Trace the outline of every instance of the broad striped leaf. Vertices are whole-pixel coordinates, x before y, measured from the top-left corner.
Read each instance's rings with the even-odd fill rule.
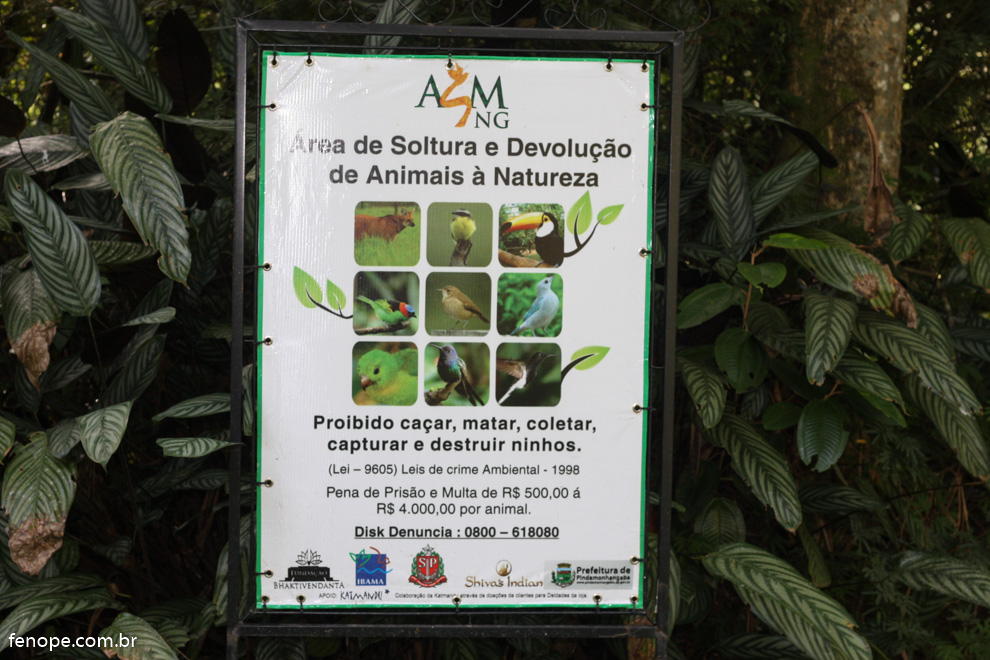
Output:
[[[255,376],[256,368],[256,364],[252,364],[245,366],[242,370],[242,434],[246,437],[255,437],[256,412],[256,396],[257,392]]]
[[[102,172],[94,172],[70,177],[61,180],[53,184],[51,187],[57,190],[87,190],[107,192],[111,190],[111,186]]]
[[[169,456],[189,458],[204,456],[234,445],[230,442],[207,437],[188,437],[186,438],[160,438],[155,442],[162,448],[164,456]]]
[[[927,387],[967,415],[981,410],[980,404],[967,383],[957,374],[953,366],[920,332],[910,329],[898,320],[872,313],[861,312],[857,317],[853,336],[862,344],[885,358],[902,371],[916,373]]]
[[[874,309],[884,310],[913,324],[915,320],[913,301],[904,287],[893,276],[889,268],[845,239],[820,229],[812,227],[806,227],[800,231],[801,235],[825,243],[827,248],[819,250],[787,250],[793,258],[811,271],[822,281],[840,290],[866,299]]]
[[[681,376],[700,416],[705,428],[711,428],[717,424],[721,418],[724,409],[726,398],[726,389],[722,377],[713,370],[690,360],[678,357],[677,363],[681,371]]]
[[[990,362],[990,329],[981,327],[958,325],[954,325],[949,332],[954,348],[962,353]]]
[[[918,313],[918,325],[917,330],[950,362],[955,362],[956,358],[955,352],[949,331],[939,314],[929,307],[916,303],[916,309]]]
[[[176,654],[157,631],[148,623],[139,617],[123,611],[113,622],[99,633],[100,638],[109,638],[112,644],[101,647],[109,657],[116,657],[122,660],[177,660]],[[127,645],[120,644],[121,640],[128,641]]]
[[[298,637],[268,637],[260,640],[256,648],[256,660],[307,660],[308,656],[306,650],[305,639]]]
[[[819,544],[807,527],[807,521],[798,528],[798,533],[803,548],[808,559],[808,573],[814,586],[821,588],[826,588],[831,584],[832,578],[826,560]]]
[[[717,282],[705,286],[692,292],[683,299],[678,307],[678,311],[676,324],[678,329],[685,329],[699,325],[716,316],[735,304],[744,304],[746,295],[739,289],[726,283]]]
[[[11,167],[21,168],[34,172],[45,172],[58,169],[88,155],[89,151],[74,137],[67,135],[45,135],[34,137],[22,138],[0,147],[0,169]]]
[[[809,401],[802,411],[797,427],[796,440],[800,458],[808,466],[817,455],[818,459],[814,469],[819,472],[827,470],[839,460],[847,444],[849,433],[842,428],[847,414],[842,406],[833,399],[817,400]]]
[[[892,226],[888,245],[890,260],[895,264],[912,257],[917,253],[927,237],[932,227],[931,221],[921,213],[894,196],[893,201],[895,213],[902,221]]]
[[[138,398],[154,381],[163,352],[165,339],[165,335],[157,335],[142,343],[129,358],[121,370],[109,384],[103,398],[104,403],[111,405]]]
[[[107,96],[81,73],[52,54],[37,46],[27,43],[18,35],[8,32],[8,36],[17,44],[31,53],[32,61],[38,61],[48,72],[62,93],[85,115],[91,125],[112,119],[118,112]]]
[[[776,247],[791,250],[823,250],[829,248],[828,244],[818,239],[810,238],[787,232],[769,235],[761,244],[765,247]]]
[[[234,134],[235,128],[235,122],[231,119],[209,119],[194,117],[188,117],[158,113],[155,117],[165,121],[204,129],[220,131],[225,133]],[[247,131],[249,134],[254,132],[253,124],[249,124]]]
[[[877,364],[857,351],[850,348],[846,351],[833,371],[834,376],[841,381],[851,386],[862,393],[868,393],[886,400],[897,403],[901,408],[905,407],[901,392],[882,368]]]
[[[75,466],[51,455],[46,433],[39,432],[32,435],[29,444],[18,448],[4,475],[2,490],[2,505],[8,516],[9,545],[11,556],[21,570],[28,575],[37,575],[51,556],[61,546],[67,516],[75,494]]]
[[[862,206],[848,206],[837,209],[833,209],[795,216],[778,222],[770,226],[762,228],[759,233],[763,235],[775,234],[784,230],[796,228],[815,223],[825,219],[828,219],[855,212],[862,210]]]
[[[918,552],[907,552],[898,564],[896,577],[914,589],[935,591],[948,596],[976,604],[990,609],[990,572],[983,566],[956,558]]]
[[[89,243],[98,266],[123,266],[155,256],[157,250],[151,246],[122,241],[89,241]]]
[[[133,401],[122,403],[97,410],[77,418],[82,436],[81,440],[86,453],[90,459],[106,468],[106,464],[118,447],[127,426],[129,415]]]
[[[50,366],[42,376],[40,380],[40,387],[42,392],[54,391],[60,389],[73,382],[92,368],[92,365],[84,363],[78,356],[75,356],[61,360],[55,364]]]
[[[855,511],[874,511],[887,507],[885,503],[852,487],[828,484],[804,484],[798,489],[802,507],[805,513],[820,515],[843,515]]]
[[[138,58],[143,60],[147,55],[149,48],[149,42],[141,12],[135,0],[80,0],[79,4],[84,15],[101,24],[128,46],[129,50]]]
[[[60,313],[54,302],[48,295],[35,269],[31,268],[21,269],[22,259],[18,259],[4,266],[3,275],[0,279],[0,298],[3,304],[3,316],[9,338],[12,344],[16,343],[28,329],[39,324],[43,325],[60,320]]]
[[[745,169],[739,152],[731,147],[725,147],[719,153],[713,162],[709,187],[709,199],[715,219],[719,238],[723,246],[737,261],[748,252],[755,238],[754,212],[750,200],[750,191]]]
[[[130,537],[123,536],[117,538],[112,544],[98,544],[93,546],[93,550],[111,561],[117,566],[123,566],[132,549],[133,544]]]
[[[716,649],[728,657],[738,660],[806,660],[807,656],[786,637],[774,635],[756,634],[739,634],[720,641]]]
[[[703,620],[714,604],[714,591],[708,583],[709,577],[696,563],[691,563],[681,568],[680,590],[676,624],[692,624]]]
[[[66,216],[56,202],[20,170],[12,169],[6,175],[5,192],[12,211],[22,225],[29,253],[43,285],[51,298],[61,310],[79,316],[87,316],[99,301],[101,286],[98,266],[82,233]]]
[[[175,307],[164,307],[155,311],[135,318],[123,324],[123,326],[128,326],[148,324],[159,324],[169,322],[175,318],[176,312]]]
[[[975,419],[971,414],[965,414],[925,387],[918,376],[912,374],[905,377],[905,383],[910,396],[921,408],[938,430],[943,440],[954,450],[961,465],[977,478],[990,479],[990,451]]]
[[[238,547],[238,558],[241,567],[239,572],[241,577],[240,594],[238,609],[242,616],[246,612],[249,605],[248,596],[249,590],[248,585],[249,561],[251,555],[252,539],[252,532],[255,520],[253,515],[244,515],[240,521]],[[220,625],[226,621],[226,614],[228,590],[228,578],[229,568],[228,557],[229,549],[229,542],[224,547],[218,557],[213,599],[216,615],[216,625]],[[261,608],[260,596],[263,594],[258,594],[257,607]]]
[[[681,567],[673,547],[670,552],[669,563],[668,622],[668,632],[672,630],[677,620],[680,606],[681,594]],[[656,534],[648,534],[647,545],[648,558],[647,563],[647,573],[652,576],[657,574],[656,566],[658,565],[656,558],[659,539]],[[648,592],[648,599],[656,597],[655,593]]]
[[[776,206],[800,184],[819,164],[818,158],[812,151],[805,151],[777,166],[752,183],[751,191],[753,219],[756,226],[760,225]]]
[[[22,586],[12,588],[0,593],[0,610],[10,609],[32,597],[48,594],[90,589],[105,586],[105,581],[96,575],[77,573],[30,582]]]
[[[769,359],[765,348],[748,332],[740,328],[728,328],[722,332],[716,340],[714,353],[717,364],[726,375],[731,386],[739,393],[744,393],[762,382],[769,368]]]
[[[941,224],[943,232],[948,239],[954,251],[975,284],[985,290],[990,291],[990,224],[978,218],[971,218],[963,219],[954,218],[943,220]]]
[[[728,543],[741,542],[745,540],[746,532],[745,522],[741,511],[736,503],[729,499],[716,497],[711,500],[701,515],[694,522],[694,533],[700,536],[714,548]]]
[[[754,302],[749,305],[748,313],[746,318],[749,331],[758,337],[762,334],[781,330],[785,330],[789,328],[789,322],[785,313],[777,306],[762,302]]]
[[[776,519],[786,529],[793,532],[802,522],[802,513],[793,476],[785,458],[766,441],[750,424],[731,414],[724,414],[720,424],[706,433],[706,437],[715,445],[726,449],[732,458],[732,467],[746,482],[760,501],[773,508]]]
[[[227,470],[218,468],[203,471],[175,485],[174,488],[178,490],[213,490],[229,484],[230,477]]]
[[[153,421],[158,422],[166,418],[192,418],[221,413],[230,412],[230,393],[214,393],[191,398],[174,405],[152,417]]]
[[[121,195],[124,207],[144,241],[160,251],[159,267],[166,275],[179,282],[185,282],[191,263],[185,217],[181,213],[183,198],[177,175],[154,129],[146,119],[128,112],[98,126],[91,139],[93,154],[113,186],[115,192]]]
[[[55,594],[47,594],[34,597],[18,605],[0,624],[0,652],[8,647],[12,638],[18,637],[47,621],[72,614],[100,609],[122,609],[122,605],[115,601],[108,591],[104,589]]]
[[[805,296],[806,323],[805,328],[806,371],[809,382],[819,385],[824,383],[825,373],[832,371],[845,351],[850,339],[857,310],[857,306],[852,301],[808,291]]]
[[[55,427],[47,431],[50,453],[57,458],[63,458],[82,440],[81,428],[77,420],[73,418],[59,422]]]
[[[779,630],[812,657],[830,660],[837,657],[842,658],[870,660],[872,656],[868,642],[852,630],[857,625],[844,607],[811,584],[790,565],[760,548],[743,543],[726,545],[702,558],[702,563],[712,573],[732,582],[743,597],[763,619]]]
[[[172,101],[165,87],[161,82],[142,61],[132,53],[126,44],[99,23],[78,13],[59,7],[54,7],[53,10],[73,36],[80,40],[91,53],[109,70],[125,89],[155,111],[166,113],[171,109]]]
[[[1,462],[9,450],[13,447],[15,440],[16,428],[13,422],[0,416],[0,460]]]
[[[0,205],[0,231],[10,233],[14,232],[13,224],[16,220],[8,207],[4,205]]]

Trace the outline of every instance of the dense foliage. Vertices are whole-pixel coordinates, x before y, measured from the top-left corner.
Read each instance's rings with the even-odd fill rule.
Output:
[[[821,208],[815,182],[828,150],[783,120],[802,102],[787,93],[790,54],[800,47],[799,0],[720,2],[710,24],[689,39],[682,193],[678,355],[666,357],[678,375],[672,530],[671,656],[696,658],[982,658],[990,655],[990,577],[987,421],[981,410],[990,400],[990,187],[983,172],[987,166],[987,15],[978,2],[911,3],[906,74],[904,158],[898,195],[843,209]],[[81,0],[76,10],[0,1],[0,177],[0,300],[10,353],[1,374],[0,454],[4,455],[0,552],[0,651],[12,634],[120,632],[137,635],[144,657],[221,657],[226,613],[226,460],[229,395],[230,326],[233,102],[231,21],[210,8],[147,6],[128,0]],[[643,644],[470,640],[336,640],[261,640],[244,649],[253,657],[646,657]],[[610,13],[610,28],[643,27],[641,14]],[[283,4],[277,18],[311,18],[309,10]],[[253,436],[251,388],[246,388],[244,436]],[[56,657],[104,658],[99,650],[75,649]],[[243,518],[240,560],[244,562],[250,518]],[[247,12],[247,2],[223,2],[226,13]],[[250,478],[236,497],[250,498]]]

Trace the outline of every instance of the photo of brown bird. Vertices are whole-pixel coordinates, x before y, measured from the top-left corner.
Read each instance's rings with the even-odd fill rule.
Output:
[[[471,318],[475,317],[480,318],[485,324],[490,324],[490,321],[479,307],[466,295],[454,286],[446,286],[439,289],[442,295],[442,306],[446,315],[455,321],[454,329],[459,321],[464,321],[462,328],[466,327]]]

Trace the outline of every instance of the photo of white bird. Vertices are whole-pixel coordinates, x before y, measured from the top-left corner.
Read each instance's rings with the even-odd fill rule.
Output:
[[[529,330],[533,336],[555,336],[559,334],[561,323],[560,311],[561,303],[558,291],[562,291],[562,284],[557,275],[543,277],[530,274],[503,274],[499,281],[499,330],[502,335],[522,336]]]

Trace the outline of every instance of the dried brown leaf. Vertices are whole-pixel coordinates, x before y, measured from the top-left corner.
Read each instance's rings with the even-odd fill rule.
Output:
[[[886,183],[881,170],[880,162],[878,137],[874,126],[869,116],[863,108],[858,108],[865,122],[869,136],[871,152],[871,161],[870,184],[864,211],[864,229],[874,236],[884,237],[888,234],[892,224],[898,223],[902,220],[895,213],[891,191]]]
[[[46,371],[50,362],[48,347],[52,342],[56,333],[57,327],[55,321],[49,321],[44,323],[39,322],[28,328],[12,345],[10,352],[15,354],[26,370],[29,380],[40,393],[39,378]]]
[[[35,575],[39,573],[51,557],[62,545],[65,530],[66,518],[62,517],[55,519],[41,517],[26,519],[23,525],[9,527],[9,546],[11,557],[23,573],[29,575]]]

